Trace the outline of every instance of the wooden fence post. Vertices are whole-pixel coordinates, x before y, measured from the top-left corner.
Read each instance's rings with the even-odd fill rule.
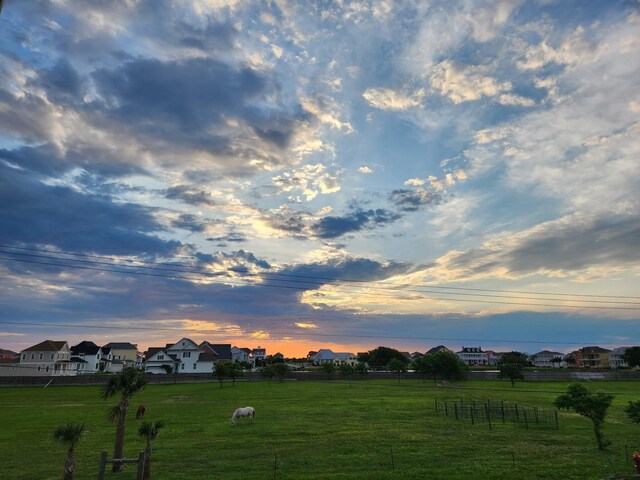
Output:
[[[107,453],[106,451],[102,451],[100,455],[100,459],[98,475],[98,480],[104,480],[104,477],[106,469],[107,457]]]
[[[138,460],[137,465],[138,463],[137,470],[137,480],[144,480],[145,460],[145,455],[144,451],[140,451],[139,453]]]

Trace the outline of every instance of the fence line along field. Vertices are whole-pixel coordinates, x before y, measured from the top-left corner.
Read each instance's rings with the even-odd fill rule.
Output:
[[[453,398],[465,404],[477,399],[488,399],[553,412],[553,400],[567,389],[568,382],[525,382],[512,389],[507,383],[491,381],[452,382],[446,388],[417,380],[388,381],[364,380],[352,382],[331,381],[239,382],[235,385],[212,383],[165,385],[150,385],[133,398],[127,417],[125,456],[132,457],[145,448],[144,442],[137,434],[136,405],[146,405],[144,421],[164,421],[165,426],[153,444],[152,478],[173,480],[270,478],[283,479],[422,479],[426,478],[453,479],[485,478],[498,479],[573,479],[632,478],[631,454],[640,448],[640,425],[631,423],[623,411],[630,400],[640,400],[638,382],[588,382],[590,390],[602,390],[615,395],[603,432],[612,443],[608,450],[598,451],[595,447],[591,422],[575,414],[559,412],[559,428],[524,428],[516,422],[497,422],[490,431],[485,424],[460,421],[435,409]],[[101,451],[113,452],[115,425],[107,421],[108,411],[118,400],[100,400],[98,386],[0,389],[3,479],[61,479],[67,450],[53,441],[53,432],[58,425],[70,422],[84,423],[88,431],[76,447],[75,479],[96,479]],[[232,428],[229,419],[236,408],[251,405],[257,410],[253,424],[242,420]],[[119,473],[106,472],[105,479],[133,480],[137,470],[132,466]]]

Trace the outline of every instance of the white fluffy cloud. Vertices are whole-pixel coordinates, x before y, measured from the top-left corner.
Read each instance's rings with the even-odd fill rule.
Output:
[[[373,107],[383,110],[397,111],[406,110],[419,106],[424,95],[424,91],[420,90],[412,94],[407,93],[385,88],[369,88],[362,95],[365,100]]]

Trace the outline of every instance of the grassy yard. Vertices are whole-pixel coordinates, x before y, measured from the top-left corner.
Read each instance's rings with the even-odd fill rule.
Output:
[[[151,385],[133,399],[128,418],[125,449],[128,457],[135,457],[145,444],[136,434],[135,410],[139,402],[147,405],[145,420],[163,420],[166,424],[155,444],[152,478],[173,480],[274,478],[281,479],[425,479],[595,479],[632,474],[631,453],[640,447],[640,426],[627,420],[623,410],[629,400],[640,400],[640,385],[636,382],[589,382],[588,388],[604,390],[616,396],[605,426],[605,436],[614,443],[607,452],[596,451],[590,421],[576,415],[560,412],[560,429],[534,428],[496,422],[491,432],[486,425],[453,419],[435,411],[435,398],[504,401],[550,409],[554,398],[566,390],[567,382],[519,382],[514,390],[505,382],[477,381],[453,383],[444,389],[421,381],[367,381],[341,382],[237,382],[234,388],[229,384]],[[117,400],[101,401],[96,387],[0,388],[2,478],[17,480],[61,479],[66,450],[51,440],[56,425],[70,421],[87,423],[89,432],[77,448],[76,479],[97,479],[99,451],[105,450],[112,454],[115,426],[106,421],[106,412]],[[256,408],[256,420],[252,426],[243,422],[232,429],[228,423],[234,408],[248,405]],[[135,479],[135,465],[118,474],[107,473],[107,478],[125,480]]]

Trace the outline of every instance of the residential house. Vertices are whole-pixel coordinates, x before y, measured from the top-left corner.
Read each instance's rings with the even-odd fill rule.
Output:
[[[589,346],[578,349],[576,353],[576,366],[582,368],[609,368],[609,355],[610,350],[595,346]]]
[[[254,364],[255,366],[256,362],[264,361],[265,358],[267,354],[266,353],[266,349],[259,346],[258,347],[253,349],[250,358],[250,362]]]
[[[207,349],[202,349],[198,344],[187,338],[183,338],[165,350],[171,356],[175,356],[177,364],[177,373],[213,373],[213,362],[215,357],[214,352],[207,352]],[[229,355],[225,360],[230,360],[230,345],[228,345]],[[206,345],[213,347],[212,343]]]
[[[124,369],[126,364],[125,361],[117,359],[112,348],[108,346],[104,346],[100,348],[100,355],[99,368],[101,372],[114,373],[120,372]]]
[[[112,359],[115,360],[122,361],[125,367],[139,367],[137,345],[126,342],[112,342],[105,345],[104,347],[111,348]]]
[[[76,372],[71,369],[71,352],[66,341],[56,341],[46,340],[20,352],[20,367],[23,375],[38,376],[52,376],[75,375]]]
[[[425,356],[426,355],[419,352],[414,352],[412,353],[411,354],[411,361],[414,362]]]
[[[465,347],[463,346],[461,351],[455,353],[460,359],[461,361],[470,366],[475,366],[488,365],[488,358],[486,352],[482,351],[481,347]]]
[[[234,362],[249,362],[250,357],[252,350],[248,348],[242,348],[234,346],[231,349],[231,360]]]
[[[94,342],[88,341],[83,341],[78,344],[73,346],[70,348],[71,354],[71,360],[77,373],[95,373],[100,371],[101,349]]]
[[[162,374],[175,373],[177,370],[178,361],[176,355],[170,355],[167,351],[167,347],[151,347],[144,353],[143,369],[145,373],[158,374]]]
[[[557,368],[561,367],[566,366],[566,364],[563,359],[564,359],[564,354],[559,352],[555,352],[547,350],[541,351],[532,355],[532,360],[535,367],[553,367]]]
[[[215,372],[215,364],[221,362],[230,362],[232,358],[231,349],[231,344],[214,344],[204,341],[199,346],[202,352],[199,359],[202,364],[202,368],[211,372]]]
[[[13,359],[18,357],[18,353],[8,350],[4,349],[0,349],[0,360],[13,360]]]
[[[332,363],[336,365],[345,364],[356,365],[358,362],[356,355],[346,352],[336,353],[329,349],[320,349],[312,358],[311,356],[311,361],[316,365],[321,365],[327,363]]]
[[[626,351],[629,347],[616,347],[608,354],[609,360],[608,359],[609,368],[613,369],[622,368],[626,368],[629,366],[626,361],[622,357]]]

